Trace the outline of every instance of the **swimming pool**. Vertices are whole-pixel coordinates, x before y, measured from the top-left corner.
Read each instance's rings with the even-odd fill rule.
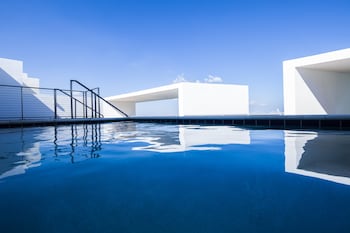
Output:
[[[172,125],[125,122],[114,123],[44,127],[0,129],[0,232],[202,232],[348,232],[350,211],[350,154],[348,149],[350,131],[310,131],[258,130],[224,126]]]

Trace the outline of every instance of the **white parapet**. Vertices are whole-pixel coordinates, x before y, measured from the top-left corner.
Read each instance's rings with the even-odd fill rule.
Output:
[[[283,63],[284,101],[284,111],[285,115],[345,115],[350,114],[350,107],[349,103],[350,97],[350,93],[348,90],[350,86],[350,49],[345,49],[327,53],[306,57],[285,61]]]
[[[23,62],[18,60],[14,60],[10,59],[0,58],[0,84],[3,85],[7,85],[24,86],[38,88],[39,86],[39,79],[37,78],[28,77],[28,75],[27,74],[23,72]]]
[[[179,89],[179,116],[187,116],[226,115],[244,115],[249,114],[249,99],[248,86],[240,85],[217,84],[199,83],[182,83]]]
[[[181,82],[183,83],[178,83],[140,91],[114,96],[108,97],[105,99],[114,104],[130,116],[135,116],[136,112],[136,103],[142,102],[162,100],[173,99],[178,99],[178,116],[202,116],[235,115],[244,115],[249,114],[249,97],[248,86],[241,85],[216,84]],[[104,111],[104,115],[111,116],[112,114],[107,107]],[[154,115],[156,116],[157,112],[155,111]]]

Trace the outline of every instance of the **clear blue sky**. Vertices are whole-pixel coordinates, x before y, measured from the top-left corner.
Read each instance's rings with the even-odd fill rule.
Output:
[[[176,1],[158,0],[45,0],[0,0],[0,57],[23,60],[25,72],[32,76],[40,78],[42,87],[52,87],[69,88],[69,79],[78,79],[92,87],[100,86],[103,96],[113,95],[172,83],[179,76],[183,76],[187,81],[205,80],[209,75],[221,77],[224,83],[249,85],[252,112],[269,112],[278,109],[283,110],[282,73],[282,61],[299,57],[350,47],[350,0],[275,0],[268,1],[236,0],[180,0]]]

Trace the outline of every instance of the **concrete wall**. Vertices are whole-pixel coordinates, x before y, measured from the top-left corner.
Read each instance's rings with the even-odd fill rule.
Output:
[[[285,61],[283,63],[284,107],[284,111],[285,115],[346,115],[350,114],[350,107],[349,103],[350,97],[350,93],[348,90],[350,86],[350,49],[344,49],[326,53]]]
[[[169,99],[154,101],[144,102],[140,102],[136,103],[136,115],[139,116],[154,116],[155,112],[160,116],[178,116],[178,98],[173,98],[175,99]]]
[[[23,62],[14,60],[0,58],[0,120],[17,119],[36,119],[40,118],[45,119],[49,118],[53,119],[55,116],[54,93],[54,89],[39,89],[39,79],[30,77],[25,73],[23,71]],[[71,101],[69,96],[65,95],[61,92],[57,91],[56,102],[57,100],[57,117],[62,118],[71,118]],[[92,117],[93,114],[90,109],[85,110],[82,104],[77,101],[76,104],[75,113],[77,117]],[[105,107],[107,116],[122,116],[121,114],[108,105],[106,105],[101,99],[101,113]],[[78,99],[81,102],[83,102],[83,97],[82,93],[78,91],[74,93],[74,98]],[[87,95],[87,102],[90,108],[91,106],[91,97]],[[129,107],[128,111],[136,110]],[[86,112],[88,116],[84,116]]]
[[[0,85],[11,85],[9,86],[0,86],[0,119],[7,119],[27,117],[35,118],[38,117],[53,117],[53,112],[51,108],[44,103],[44,101],[40,100],[40,90],[38,89],[39,85],[39,79],[35,78],[28,77],[26,73],[23,72],[23,62],[21,61],[0,58]],[[19,88],[21,87],[33,87],[31,88]],[[52,96],[52,104],[53,102],[53,94]]]
[[[137,103],[148,102],[148,107],[153,110],[152,116],[162,116],[162,109],[159,108],[164,100],[172,100],[177,99],[178,108],[176,112],[178,116],[196,116],[241,115],[249,114],[249,99],[248,86],[240,85],[214,84],[204,83],[194,83],[184,82],[136,92],[115,96],[105,98],[130,116],[135,116],[137,112],[136,109]],[[104,111],[104,115],[110,117],[117,117],[122,116],[110,107],[105,105],[103,109]],[[152,102],[162,103],[153,105]]]
[[[0,119],[20,119],[23,117],[24,119],[35,118],[54,118],[54,92],[46,90],[46,93],[41,93],[33,92],[31,88],[23,88],[22,91],[20,87],[4,87],[0,86]],[[57,116],[63,118],[71,117],[71,105],[69,97],[58,93],[56,100],[57,102]],[[81,105],[77,104],[77,115],[81,118],[83,115],[83,109]],[[91,115],[90,111],[88,111],[88,115]]]
[[[225,115],[232,115],[249,114],[249,99],[248,86],[236,85],[213,84],[193,83],[182,83],[182,85],[179,89],[179,116],[192,116]]]
[[[23,71],[23,63],[24,62],[15,60],[0,58],[0,84],[5,85],[15,85],[33,87],[39,87],[39,79],[30,77],[25,73]]]
[[[23,62],[21,61],[0,58],[0,84],[7,85],[23,85],[23,79],[24,75],[23,70]]]
[[[350,106],[349,102],[350,98],[350,92],[347,90],[350,86],[350,74],[326,71],[308,69],[298,68],[299,77],[296,81],[300,91],[296,91],[296,114],[350,114]]]
[[[350,93],[348,89],[350,86],[350,73],[338,72],[298,67],[288,66],[288,64],[284,66],[284,107],[286,115],[323,115],[327,114],[331,115],[342,114],[350,114],[350,106],[348,103],[350,99]]]
[[[47,90],[39,89],[39,79],[30,77],[25,73],[23,71],[23,62],[21,61],[0,58],[0,120],[12,119],[45,118],[54,118],[54,90]],[[58,92],[57,99],[57,113],[59,117],[70,117],[70,98]],[[82,107],[77,107],[78,114],[82,111]],[[3,86],[5,85],[11,85],[9,86]]]
[[[136,103],[132,102],[124,102],[108,101],[112,104],[117,107],[124,112],[129,116],[135,116],[136,112]],[[101,101],[101,111],[103,115],[105,118],[118,117],[125,117],[122,113],[118,111],[114,108],[108,104],[103,101]]]

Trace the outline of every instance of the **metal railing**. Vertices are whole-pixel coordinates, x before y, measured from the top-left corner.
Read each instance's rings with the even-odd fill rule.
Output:
[[[73,115],[75,119],[76,117],[77,119],[77,103],[81,104],[81,105],[83,109],[83,117],[86,118],[87,118],[88,114],[87,113],[87,109],[90,109],[92,112],[91,116],[93,116],[93,114],[96,118],[97,114],[99,118],[104,117],[102,113],[100,113],[100,106],[98,112],[93,108],[87,105],[86,102],[85,94],[83,91],[83,102],[67,93],[63,90],[59,89],[54,89],[55,93],[54,95],[55,97],[54,102],[55,100],[55,105],[54,103],[55,109],[55,119],[57,119],[57,103],[56,105],[57,99],[57,91],[58,91],[69,97],[70,97],[71,103],[71,119]],[[73,108],[73,112],[72,110]]]
[[[110,103],[100,96],[99,88],[90,89],[78,81],[76,80],[71,80],[71,86],[70,90],[51,88],[30,87],[26,86],[10,85],[0,84],[0,120],[24,120],[43,119],[82,118],[103,118],[101,104],[101,100],[114,108],[118,112],[126,117],[129,116],[112,104]],[[78,84],[85,89],[83,90],[73,90],[73,82]]]
[[[66,118],[70,117],[70,97],[58,92],[51,88],[43,88],[23,86],[13,85],[0,85],[0,120],[18,120],[41,119],[45,119]],[[76,91],[76,98],[83,93]]]
[[[70,80],[70,84],[71,94],[72,98],[74,96],[73,89],[73,83],[75,83],[79,85],[80,87],[84,88],[86,92],[85,96],[86,96],[88,92],[91,96],[91,114],[94,114],[95,117],[97,117],[97,115],[100,111],[100,100],[101,100],[123,115],[126,117],[128,117],[128,115],[120,109],[100,96],[99,89],[100,88],[96,88],[90,89],[86,86],[77,80]],[[73,116],[74,109],[73,108],[73,101],[71,98],[71,114],[72,114],[71,118],[75,118]],[[97,93],[93,90],[97,89],[98,93]]]

